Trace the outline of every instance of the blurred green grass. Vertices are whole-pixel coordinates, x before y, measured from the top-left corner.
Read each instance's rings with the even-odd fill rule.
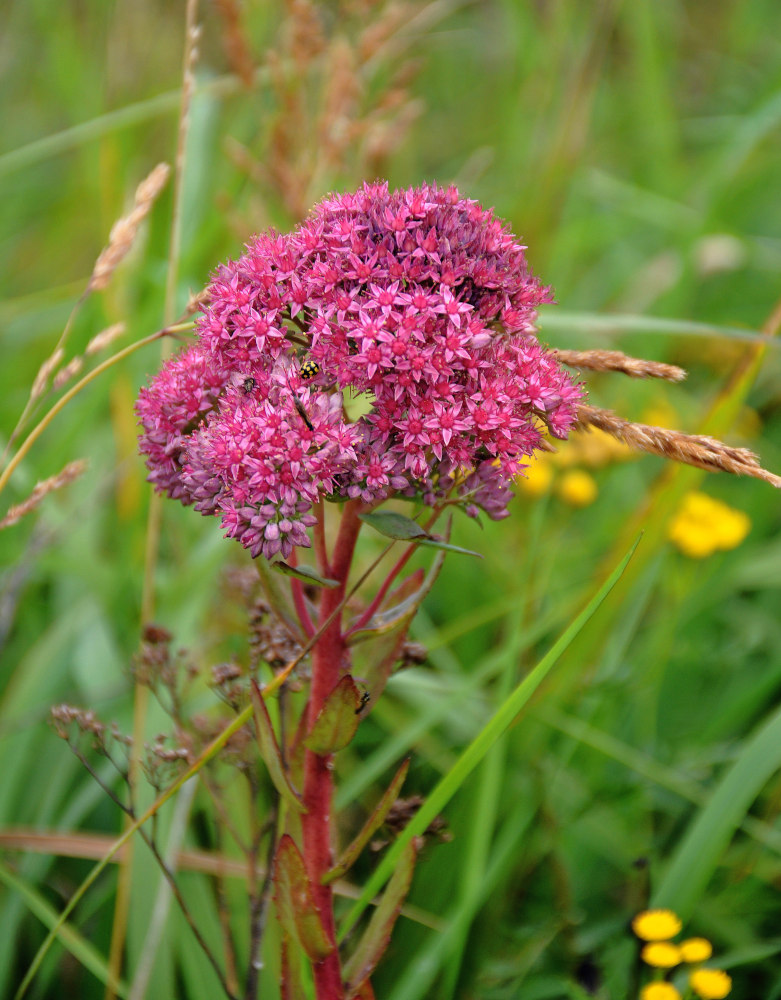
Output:
[[[757,331],[777,304],[781,258],[781,203],[777,197],[781,142],[781,12],[775,0],[687,5],[665,2],[505,2],[439,5],[429,28],[410,22],[420,116],[383,162],[391,185],[452,181],[506,218],[527,243],[533,267],[554,286],[561,312],[658,316]],[[447,811],[453,841],[426,848],[410,901],[445,920],[463,903],[463,954],[437,954],[435,933],[402,920],[376,979],[377,996],[479,997],[483,1000],[581,996],[588,965],[601,971],[601,998],[629,997],[634,952],[625,924],[659,882],[693,818],[757,730],[776,712],[781,684],[778,601],[781,578],[779,495],[764,483],[710,476],[702,488],[750,514],[753,532],[739,549],[694,563],[665,545],[653,554],[581,661],[575,656]],[[152,165],[174,157],[184,15],[182,5],[54,4],[38,0],[0,13],[0,78],[7,111],[0,141],[0,427],[7,438],[115,221]],[[138,387],[160,362],[154,345],[81,393],[34,447],[6,491],[4,509],[75,457],[90,459],[88,475],[0,536],[2,667],[0,671],[0,826],[118,832],[120,819],[45,725],[49,707],[61,699],[81,703],[131,729],[133,694],[127,667],[137,647],[149,492],[133,441],[131,409]],[[495,526],[456,522],[454,541],[486,553],[480,565],[449,558],[415,631],[431,649],[429,666],[396,677],[341,762],[345,819],[355,823],[406,750],[415,752],[406,790],[425,794],[487,718],[503,691],[502,665],[521,636],[515,671],[529,668],[565,625],[624,525],[652,492],[662,461],[646,458],[596,471],[599,499],[584,510],[521,496],[512,518]],[[258,227],[296,221],[272,182],[253,183],[230,153],[229,136],[264,161],[278,110],[263,80],[250,92],[230,82],[215,10],[207,6],[184,185],[179,304]],[[779,854],[750,826],[729,842],[686,929],[711,936],[733,973],[735,1000],[781,996],[777,933]],[[683,429],[694,430],[748,348],[742,342],[627,329],[596,335],[572,322],[547,334],[558,347],[609,346],[689,367],[689,382],[671,387],[590,378],[594,401],[636,418],[650,407],[672,407]],[[155,617],[203,657],[219,651],[220,622],[233,622],[228,644],[241,648],[241,624],[215,603],[220,569],[244,555],[220,539],[218,526],[166,504]],[[89,301],[74,325],[70,349],[77,353],[100,328],[124,319],[130,341],[162,325],[172,194],[170,186],[154,209],[145,237],[104,294]],[[771,346],[730,441],[749,444],[775,472],[781,470],[779,349]],[[148,995],[212,996],[214,985],[177,914],[170,917]],[[15,893],[3,888],[0,996],[13,992],[44,933]],[[87,862],[7,852],[18,873],[59,909],[84,875]],[[57,953],[45,966],[35,995],[101,995],[101,984]],[[140,851],[127,949],[131,972],[140,954],[158,877]],[[108,952],[115,880],[102,880],[76,924],[104,954]],[[244,20],[255,59],[278,44],[282,7],[247,3]],[[753,805],[749,819],[777,826],[779,783],[776,774]],[[215,918],[206,878],[187,872],[184,882],[207,922]],[[462,889],[479,861],[484,879],[480,910]],[[348,166],[323,181],[345,189],[363,180]],[[192,842],[203,842],[209,807],[198,801]],[[324,17],[338,30],[338,5],[323,3]],[[149,734],[166,725],[162,713],[151,713]],[[351,878],[359,885],[371,863],[365,859]]]

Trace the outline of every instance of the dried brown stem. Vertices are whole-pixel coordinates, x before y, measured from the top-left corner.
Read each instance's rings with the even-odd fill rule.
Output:
[[[766,481],[777,488],[781,488],[781,478],[762,468],[756,455],[748,449],[733,447],[708,436],[683,434],[679,431],[628,421],[607,410],[587,405],[580,405],[577,410],[576,428],[585,429],[593,426],[602,430],[633,448],[710,471],[723,471],[738,475],[746,475]]]
[[[570,367],[584,368],[595,371],[610,371],[621,372],[634,378],[658,378],[677,383],[687,377],[686,371],[680,367],[655,361],[635,358],[618,351],[594,349],[585,351],[563,350],[555,350],[554,354],[560,362]]]

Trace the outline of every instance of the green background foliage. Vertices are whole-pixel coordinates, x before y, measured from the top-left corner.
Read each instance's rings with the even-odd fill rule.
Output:
[[[762,482],[671,471],[647,456],[593,471],[600,495],[584,509],[520,493],[511,518],[498,524],[455,521],[452,542],[485,553],[482,561],[451,554],[411,633],[429,648],[429,664],[396,675],[338,762],[344,847],[406,754],[413,756],[404,794],[427,794],[626,550],[625,533],[648,529],[630,572],[515,725],[445,810],[451,840],[424,847],[409,902],[374,981],[377,997],[495,1000],[635,996],[639,976],[627,921],[650,900],[682,908],[687,933],[708,935],[734,978],[734,1000],[781,997],[777,886],[781,868],[778,714],[781,673],[779,494]],[[313,63],[289,88],[310,117],[294,118],[270,85],[268,52],[284,53],[285,7],[247,0],[242,12],[246,41],[260,74],[250,90],[231,77],[215,7],[205,5],[183,185],[178,307],[259,228],[293,226],[298,204],[383,173],[394,187],[436,180],[492,206],[528,244],[531,264],[555,289],[558,302],[542,318],[542,338],[559,347],[609,347],[686,366],[691,376],[681,387],[633,382],[620,376],[588,378],[592,400],[635,419],[663,408],[681,429],[697,432],[715,408],[723,437],[758,451],[766,467],[781,473],[780,353],[771,345],[750,387],[732,379],[777,303],[781,260],[781,11],[776,0],[485,2],[411,6],[364,86],[355,114],[387,126],[384,149],[349,148],[338,164],[319,162],[321,136],[306,127],[337,65]],[[0,995],[12,996],[46,931],[30,900],[61,910],[92,864],[69,856],[77,830],[116,836],[122,818],[46,724],[50,707],[63,700],[87,706],[128,732],[133,724],[132,658],[138,648],[149,492],[135,447],[133,399],[161,356],[153,344],[94,382],[58,416],[16,471],[3,499],[3,512],[73,458],[89,459],[87,474],[0,537],[0,834],[21,828],[61,834],[59,850],[21,852],[4,841],[0,895]],[[112,227],[155,162],[175,158],[185,5],[31,0],[0,12],[0,82],[6,111],[0,143],[0,424],[4,445]],[[166,502],[156,580],[155,618],[203,664],[245,655],[246,627],[221,585],[223,569],[250,561],[213,523]],[[106,291],[89,299],[73,326],[68,358],[111,322],[127,322],[124,344],[162,327],[173,192],[169,183],[132,253]],[[126,971],[128,981],[150,960],[148,996],[214,997],[216,980],[174,908],[152,948],[145,938],[160,885],[154,862],[139,844],[134,858]],[[739,549],[693,562],[665,542],[664,525],[683,490],[699,487],[749,514],[753,530]],[[47,956],[31,996],[103,995],[82,942]],[[76,912],[72,925],[105,959],[110,945],[117,870],[105,873]],[[158,834],[213,848],[215,818],[198,792],[163,813]],[[184,871],[182,888],[209,936],[220,942],[214,893],[208,877]],[[330,34],[354,39],[375,11],[323,2],[318,8]],[[295,199],[279,182],[280,135],[306,183]],[[242,934],[244,884],[229,883],[234,930]],[[410,128],[396,132],[389,94],[397,88]],[[720,331],[641,323],[639,317],[694,321]],[[376,861],[364,855],[348,881],[360,887]],[[167,728],[166,716],[150,705],[147,736]],[[211,711],[217,697],[202,685],[196,710]],[[261,996],[273,996],[276,969],[266,969]],[[379,553],[381,541],[366,534],[362,558]],[[407,82],[393,77],[411,59]]]

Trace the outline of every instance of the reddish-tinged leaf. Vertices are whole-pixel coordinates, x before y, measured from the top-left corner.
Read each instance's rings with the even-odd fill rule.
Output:
[[[375,995],[369,979],[366,979],[358,989],[357,993],[354,994],[354,1000],[375,1000]]]
[[[298,812],[305,811],[299,795],[293,787],[287,776],[265,702],[257,683],[253,680],[251,690],[251,695],[255,716],[257,737],[261,756],[267,768],[273,784],[286,801]]]
[[[347,673],[338,683],[327,697],[304,742],[305,746],[318,755],[326,756],[346,747],[354,737],[360,722],[361,695],[352,677]]]
[[[376,908],[356,950],[344,967],[344,978],[348,985],[347,1000],[360,996],[360,990],[380,960],[388,945],[394,923],[399,913],[410,886],[416,858],[414,841],[409,841],[400,857],[396,868],[379,903]]]
[[[300,851],[291,837],[287,833],[281,838],[276,855],[274,869],[275,895],[280,923],[284,931],[290,936],[298,940],[309,959],[314,963],[320,962],[334,951],[335,944],[330,940],[322,923],[319,911],[315,904],[311,887]]]
[[[296,937],[283,931],[281,947],[281,1000],[308,1000],[308,995],[304,987],[302,972],[302,962],[303,956]]]
[[[337,878],[342,877],[355,861],[370,839],[383,823],[391,807],[398,797],[410,765],[410,761],[408,757],[400,767],[375,808],[366,821],[362,829],[342,854],[335,866],[329,870],[323,878],[323,883],[327,884]]]

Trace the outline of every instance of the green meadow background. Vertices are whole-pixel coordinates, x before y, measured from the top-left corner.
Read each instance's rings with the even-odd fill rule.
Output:
[[[452,541],[483,553],[481,560],[451,554],[411,633],[430,650],[428,662],[397,675],[338,762],[343,835],[355,830],[405,755],[413,758],[404,793],[426,795],[644,529],[644,537],[624,578],[521,716],[444,810],[450,839],[429,841],[417,868],[410,903],[374,980],[377,998],[635,1000],[643,977],[628,922],[649,901],[678,910],[687,936],[706,935],[733,979],[734,1000],[781,998],[781,615],[780,494],[766,483],[674,468],[648,456],[587,469],[599,489],[593,504],[573,508],[553,489],[539,497],[520,491],[510,518],[498,524],[455,521]],[[710,432],[759,452],[765,467],[781,473],[781,351],[758,342],[781,298],[781,8],[776,0],[596,0],[409,4],[361,70],[351,115],[367,127],[351,134],[349,116],[328,126],[344,140],[340,156],[324,158],[319,113],[366,25],[388,15],[385,4],[312,4],[330,47],[296,62],[291,19],[304,23],[311,5],[245,2],[239,30],[255,80],[247,87],[233,75],[218,5],[205,3],[182,186],[176,313],[219,263],[266,225],[287,230],[321,194],[385,175],[393,186],[448,182],[497,211],[528,244],[531,265],[555,290],[558,304],[543,311],[540,336],[560,348],[608,347],[685,366],[691,377],[676,387],[608,376],[586,377],[592,400],[634,419],[656,418],[682,430]],[[105,372],[64,408],[17,467],[0,503],[0,514],[73,459],[87,458],[88,472],[0,536],[0,997],[13,997],[49,927],[94,863],[74,856],[79,832],[115,837],[123,818],[47,724],[51,705],[77,703],[132,731],[134,694],[130,666],[138,647],[150,492],[135,444],[134,398],[162,357],[156,342]],[[40,365],[49,357],[115,220],[129,208],[135,187],[157,162],[175,160],[184,37],[184,3],[27,0],[0,11],[0,343],[0,444],[9,440]],[[221,539],[218,524],[165,502],[153,615],[201,663],[246,657],[246,624],[222,583],[226,568],[250,563],[240,546]],[[145,936],[159,898],[159,873],[140,842],[134,854],[123,972],[126,997],[213,999],[219,988],[177,910],[169,909],[153,942]],[[174,186],[170,182],[107,290],[91,296],[77,314],[65,360],[105,326],[127,323],[121,347],[163,326]],[[109,866],[70,918],[75,935],[48,952],[28,996],[100,998],[114,924],[117,868]],[[666,541],[666,527],[686,492],[697,488],[747,513],[753,528],[739,548],[694,561]],[[158,828],[163,845],[190,812],[184,846],[212,848],[214,816],[197,790],[185,806],[167,806]],[[182,892],[219,950],[214,888],[208,876],[182,871]],[[230,890],[236,933],[245,919],[242,882]],[[167,718],[150,703],[146,738],[166,730]],[[262,972],[261,997],[277,997],[274,968]],[[359,887],[376,861],[366,856],[348,878]],[[202,686],[197,710],[219,710],[217,695]],[[58,397],[51,392],[37,405],[28,432]],[[367,536],[361,554],[368,559],[381,543]]]

